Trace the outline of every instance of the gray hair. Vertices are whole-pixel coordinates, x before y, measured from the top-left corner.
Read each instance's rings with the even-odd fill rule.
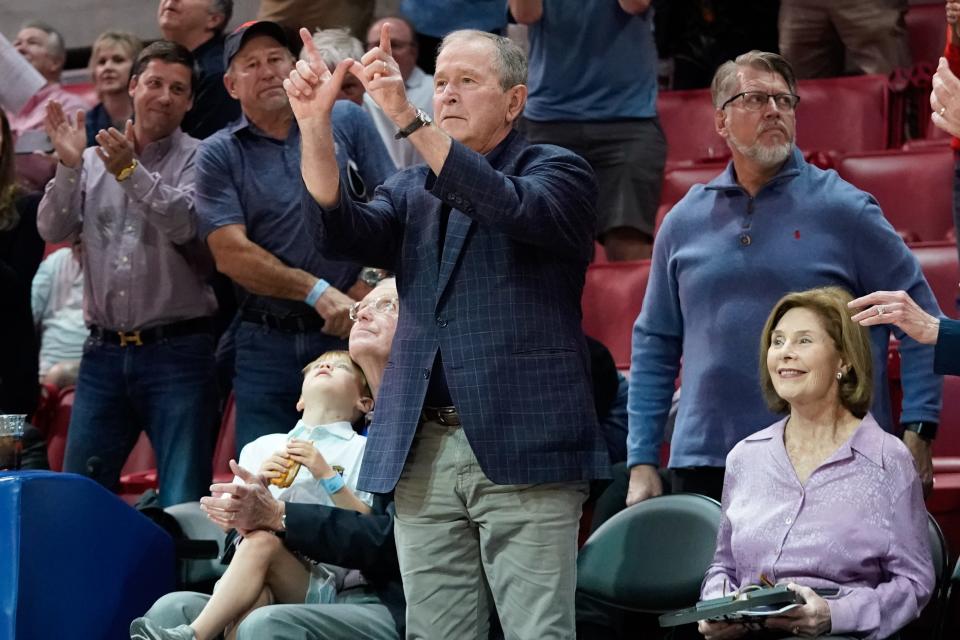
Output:
[[[230,21],[232,17],[233,7],[233,0],[211,0],[208,10],[208,13],[212,15],[223,15],[223,21],[214,29],[215,33],[219,34],[223,32]]]
[[[358,61],[364,54],[364,48],[362,43],[352,35],[348,28],[317,29],[312,38],[314,43],[324,63],[331,69],[347,58],[351,58]],[[305,47],[301,52],[301,59],[303,59],[306,53]]]
[[[44,32],[49,36],[46,45],[47,51],[53,58],[62,62],[66,59],[66,49],[64,40],[62,34],[49,24],[41,21],[30,21],[22,25],[21,30],[29,28],[37,29]]]
[[[494,62],[499,78],[501,87],[505,92],[514,86],[526,84],[527,80],[527,58],[523,51],[518,45],[508,38],[482,31],[466,29],[452,32],[444,37],[438,49],[438,55],[454,41],[469,41],[484,40],[492,45],[496,53]]]
[[[711,84],[711,93],[714,106],[719,109],[722,104],[737,92],[739,88],[739,81],[737,77],[737,72],[740,67],[749,67],[778,74],[783,78],[790,92],[795,94],[797,89],[796,78],[792,68],[788,61],[778,54],[756,50],[752,50],[739,56],[734,60],[723,63],[716,71]]]

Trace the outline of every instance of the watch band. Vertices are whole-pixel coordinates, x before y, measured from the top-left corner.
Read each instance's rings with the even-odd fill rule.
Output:
[[[136,158],[134,158],[129,165],[125,167],[116,175],[116,179],[118,182],[122,182],[130,178],[138,165],[138,162]]]
[[[429,125],[432,121],[431,117],[420,109],[417,107],[415,119],[408,125],[400,130],[395,134],[394,138],[398,140],[403,139],[407,137],[424,126]]]
[[[938,427],[938,423],[927,421],[917,421],[917,422],[902,423],[904,431],[911,431],[915,433],[921,438],[930,441],[936,438]]]

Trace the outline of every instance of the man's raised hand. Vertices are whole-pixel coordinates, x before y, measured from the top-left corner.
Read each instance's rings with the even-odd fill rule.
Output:
[[[381,26],[380,44],[365,53],[359,62],[353,62],[350,72],[361,80],[367,92],[391,119],[399,126],[406,126],[413,118],[413,109],[406,96],[404,82],[397,63],[392,56],[392,49],[390,39],[390,23],[386,22]]]
[[[80,166],[83,152],[86,146],[85,113],[79,109],[74,120],[69,118],[64,111],[62,105],[54,99],[47,104],[44,124],[46,132],[52,143],[61,163],[68,167],[76,169]]]
[[[300,33],[307,59],[298,61],[283,84],[295,116],[301,125],[307,120],[320,117],[328,120],[346,73],[353,62],[350,58],[342,61],[332,73],[328,70],[319,53],[308,29],[300,28]]]

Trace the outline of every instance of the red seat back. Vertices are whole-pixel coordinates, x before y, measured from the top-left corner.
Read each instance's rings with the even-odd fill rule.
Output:
[[[728,158],[730,153],[725,141],[715,132],[714,115],[715,111],[709,90],[659,91],[657,99],[658,116],[667,141],[667,158],[668,166],[680,162],[693,162],[708,161]]]
[[[958,267],[958,256],[956,244],[951,242],[936,242],[912,245],[911,250],[919,261],[925,277],[931,288],[943,313],[953,318],[957,317],[956,299],[960,288],[960,267]]]
[[[797,111],[797,144],[803,151],[824,150],[834,150],[846,153],[884,149],[888,147],[889,133],[889,96],[887,78],[881,74],[798,81],[797,93],[802,98]]]
[[[726,168],[726,162],[700,163],[687,166],[677,166],[665,171],[661,192],[661,203],[658,208],[656,223],[656,228],[658,231],[664,217],[677,202],[685,196],[692,186],[696,184],[704,184],[710,182]]]
[[[584,332],[604,344],[612,355],[618,369],[624,370],[629,369],[630,363],[632,329],[641,307],[650,270],[650,260],[619,262],[592,265],[588,268],[582,301]]]
[[[141,432],[139,437],[135,445],[121,470],[121,477],[143,471],[152,470],[156,468],[155,454],[146,432]]]
[[[236,414],[234,393],[231,392],[225,405],[218,437],[214,453],[213,464],[213,482],[230,482],[235,475],[229,469],[229,460],[237,457],[235,432],[236,428]]]
[[[902,150],[845,155],[839,159],[836,168],[841,177],[874,196],[878,201],[885,216],[897,230],[913,232],[923,241],[942,240],[953,226],[952,217],[953,154],[947,146]]]
[[[944,376],[943,401],[937,438],[933,442],[933,457],[960,457],[960,377],[954,376]]]
[[[67,436],[75,393],[75,388],[71,386],[60,390],[58,403],[52,419],[49,424],[46,436],[48,462],[51,470],[58,471],[63,470],[63,465]]]
[[[914,4],[909,7],[905,17],[908,33],[911,56],[913,64],[925,63],[935,67],[944,50],[946,33],[944,2]]]

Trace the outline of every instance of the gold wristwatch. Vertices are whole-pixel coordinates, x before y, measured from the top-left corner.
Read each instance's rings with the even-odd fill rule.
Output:
[[[118,182],[122,182],[130,178],[133,173],[138,165],[138,161],[134,157],[129,165],[125,167],[116,175],[116,179]]]

